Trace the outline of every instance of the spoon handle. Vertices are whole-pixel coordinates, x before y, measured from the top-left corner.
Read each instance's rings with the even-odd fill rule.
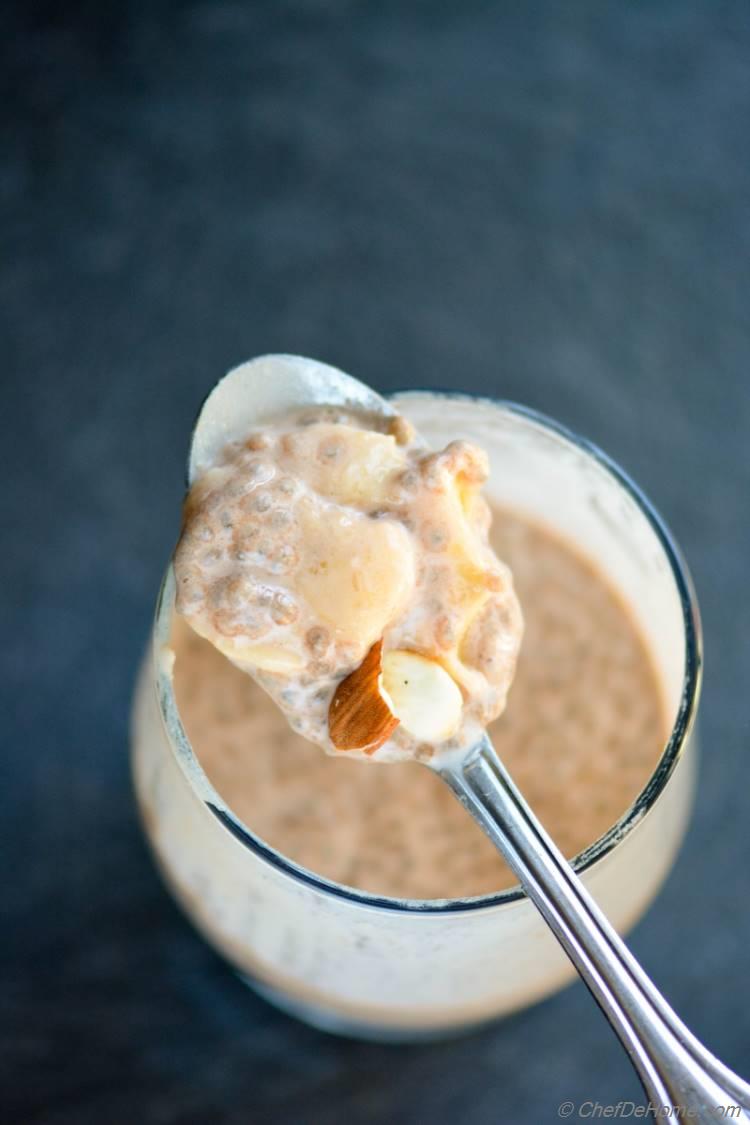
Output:
[[[504,856],[526,892],[546,920],[622,1041],[640,1078],[653,1113],[678,1112],[685,1119],[707,1124],[729,1119],[750,1123],[750,1086],[715,1058],[686,1028],[638,964],[529,807],[485,736],[460,762],[439,767],[438,772]]]

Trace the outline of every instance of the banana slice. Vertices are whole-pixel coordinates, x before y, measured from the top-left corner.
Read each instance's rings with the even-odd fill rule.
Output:
[[[196,629],[199,635],[203,636],[231,661],[243,670],[252,672],[259,671],[288,675],[300,671],[304,665],[304,659],[300,654],[282,645],[270,643],[250,644],[242,644],[213,630]]]
[[[256,669],[273,673],[286,674],[300,670],[305,662],[300,655],[279,645],[267,644],[260,644],[237,650],[234,657],[238,662],[246,663]]]
[[[344,504],[378,503],[386,496],[394,475],[405,467],[406,459],[394,436],[366,430],[332,424],[317,423],[298,431],[287,442],[282,461],[287,471],[304,476],[310,486],[320,495]]]
[[[341,637],[350,638],[366,651],[381,636],[388,623],[402,610],[413,590],[415,581],[414,551],[409,535],[403,527],[393,521],[373,521],[354,513],[345,521],[331,505],[300,504],[297,517],[305,548],[305,560],[297,575],[297,587],[318,619],[333,627]]]

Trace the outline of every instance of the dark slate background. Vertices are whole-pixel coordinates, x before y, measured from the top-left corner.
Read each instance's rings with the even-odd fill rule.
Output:
[[[439,385],[511,397],[545,410],[599,442],[640,480],[672,525],[692,566],[704,613],[707,655],[700,797],[686,845],[662,895],[632,936],[633,949],[696,1031],[735,1068],[750,1073],[750,918],[748,821],[750,376],[750,7],[742,2],[584,3],[154,3],[4,5],[1,78],[2,315],[2,710],[4,735],[2,802],[2,1122],[16,1125],[243,1125],[254,1123],[491,1125],[554,1122],[560,1101],[637,1099],[639,1090],[617,1043],[581,985],[478,1036],[439,1045],[396,1048],[336,1040],[291,1021],[245,990],[188,927],[161,887],[139,835],[129,787],[127,725],[132,678],[147,634],[157,583],[174,539],[189,426],[203,394],[228,365],[272,349],[306,353],[340,365],[382,389]]]

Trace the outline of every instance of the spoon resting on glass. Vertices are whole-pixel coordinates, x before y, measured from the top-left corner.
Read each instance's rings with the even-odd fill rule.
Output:
[[[484,731],[504,708],[522,636],[522,619],[509,572],[487,545],[488,509],[479,493],[487,462],[479,448],[458,440],[439,453],[427,449],[411,426],[372,390],[336,369],[296,356],[265,356],[238,367],[217,384],[203,405],[192,436],[182,534],[175,552],[176,608],[196,630],[269,692],[295,730],[331,753],[381,761],[417,759],[441,777],[498,848],[568,954],[628,1051],[651,1105],[704,1123],[729,1117],[750,1122],[750,1087],[708,1052],[677,1018],[622,942],[516,788]]]

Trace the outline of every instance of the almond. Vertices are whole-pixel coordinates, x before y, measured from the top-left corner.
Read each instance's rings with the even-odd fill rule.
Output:
[[[370,649],[362,664],[339,684],[331,702],[328,719],[330,739],[337,750],[356,750],[371,754],[384,744],[398,725],[399,721],[392,713],[380,690],[381,659],[382,641],[378,641]]]
[[[463,705],[463,696],[455,681],[439,663],[418,653],[407,650],[389,650],[383,659],[380,689],[406,732],[422,742],[432,744],[439,743],[451,737],[460,725]]]

